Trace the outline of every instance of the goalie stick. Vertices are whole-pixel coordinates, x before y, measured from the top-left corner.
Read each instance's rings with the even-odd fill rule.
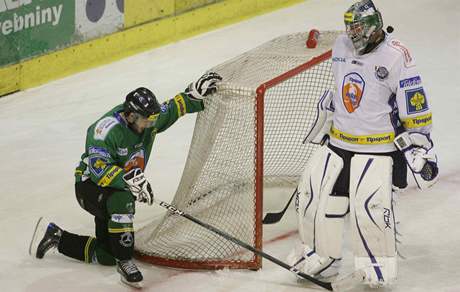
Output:
[[[290,198],[283,210],[279,212],[275,213],[267,213],[264,217],[262,223],[265,224],[272,224],[276,223],[280,221],[284,215],[284,214],[288,208],[298,189],[296,188]]]
[[[291,266],[272,256],[262,251],[257,249],[246,243],[192,216],[163,201],[155,200],[154,202],[175,214],[183,217],[230,241],[272,262],[273,263],[286,269],[300,277],[321,287],[330,291],[345,291],[350,289],[363,281],[364,277],[363,271],[360,270],[353,273],[340,280],[332,282],[325,282],[317,279],[302,272],[293,266]]]

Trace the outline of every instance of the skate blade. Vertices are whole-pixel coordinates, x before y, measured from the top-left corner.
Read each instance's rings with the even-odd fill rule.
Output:
[[[36,245],[39,228],[41,222],[43,218],[44,217],[40,217],[37,222],[34,229],[31,240],[29,245],[29,249],[28,251],[29,255],[35,257],[35,254],[33,253],[36,249]]]
[[[125,285],[132,288],[141,289],[143,288],[143,284],[142,281],[138,282],[129,282],[126,280],[125,280],[123,276],[120,276],[120,282]]]
[[[331,283],[334,292],[335,291],[345,291],[349,290],[358,285],[364,282],[366,275],[364,271],[362,270],[357,270],[350,274],[345,277]]]

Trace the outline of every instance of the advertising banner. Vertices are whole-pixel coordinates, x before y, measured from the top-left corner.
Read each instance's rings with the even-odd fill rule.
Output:
[[[16,63],[20,60],[25,59],[40,54],[49,50],[54,50],[68,45],[72,40],[75,28],[75,0],[0,0],[0,66],[11,63]]]
[[[75,41],[80,42],[103,36],[124,29],[124,0],[78,0],[76,3],[76,19]]]

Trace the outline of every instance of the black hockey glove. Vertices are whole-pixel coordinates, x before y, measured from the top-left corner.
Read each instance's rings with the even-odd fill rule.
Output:
[[[185,92],[191,97],[195,99],[201,100],[206,96],[215,93],[217,89],[217,83],[223,79],[218,73],[212,72],[207,72],[196,81],[192,83],[186,88]]]
[[[134,168],[125,174],[123,177],[124,180],[132,194],[136,199],[136,200],[140,202],[147,203],[148,205],[152,205],[154,200],[154,195],[150,184],[145,177],[144,174],[140,168]]]

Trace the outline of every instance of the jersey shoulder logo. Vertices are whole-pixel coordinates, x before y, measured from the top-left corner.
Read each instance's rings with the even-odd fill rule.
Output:
[[[97,140],[105,140],[106,137],[109,132],[115,125],[119,123],[117,119],[114,117],[106,117],[97,122],[97,123],[94,130],[94,139]]]
[[[365,87],[365,80],[357,73],[353,72],[344,76],[344,79],[342,85],[342,97],[343,103],[347,111],[350,113],[354,112],[359,106],[364,93]]]
[[[421,80],[420,76],[417,76],[413,77],[405,79],[399,81],[399,84],[400,88],[413,87],[421,84]]]
[[[390,46],[398,51],[403,54],[404,59],[404,63],[405,67],[411,67],[415,65],[414,62],[413,58],[408,48],[402,44],[399,40],[391,40],[389,44],[390,44]]]
[[[428,109],[428,105],[425,93],[422,87],[411,90],[407,90],[405,91],[406,99],[407,112],[408,114],[412,114],[422,112],[427,110]]]

